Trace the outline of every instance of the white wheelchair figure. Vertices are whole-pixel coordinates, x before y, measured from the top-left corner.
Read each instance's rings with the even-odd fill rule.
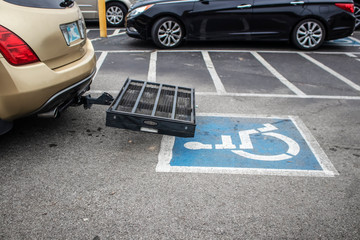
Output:
[[[279,133],[271,132],[279,129],[271,124],[262,124],[265,126],[262,128],[253,129],[249,130],[239,131],[239,135],[241,143],[239,146],[240,150],[236,150],[237,146],[232,143],[231,135],[221,135],[222,143],[220,144],[215,144],[214,149],[227,149],[236,154],[242,157],[255,160],[266,161],[281,161],[290,159],[297,155],[300,151],[300,147],[298,143],[292,139]],[[286,153],[275,155],[264,155],[254,154],[244,151],[254,149],[251,139],[250,135],[260,133],[265,136],[269,136],[280,139],[288,145],[288,149]],[[213,149],[213,144],[205,144],[198,142],[188,142],[184,144],[185,148],[192,150],[209,150]]]

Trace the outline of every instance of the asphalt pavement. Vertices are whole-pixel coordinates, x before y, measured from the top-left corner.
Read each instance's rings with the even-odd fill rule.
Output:
[[[89,32],[98,57],[98,71],[89,94],[96,96],[105,91],[116,96],[127,78],[145,80],[196,88],[197,115],[211,115],[265,117],[292,116],[303,124],[313,140],[309,143],[311,151],[317,146],[333,168],[329,176],[307,174],[307,170],[302,174],[292,175],[280,168],[275,172],[248,171],[243,173],[227,172],[218,173],[188,172],[189,166],[177,171],[159,172],[157,168],[166,138],[161,135],[105,127],[106,106],[94,106],[88,111],[81,107],[70,108],[57,119],[28,118],[17,121],[12,131],[0,137],[0,239],[360,239],[359,225],[360,221],[360,145],[359,141],[360,61],[360,35],[357,31],[352,39],[336,43],[329,43],[316,52],[299,52],[287,43],[189,42],[174,51],[158,50],[149,42],[129,38],[122,32],[109,29],[110,38],[100,39],[94,29]],[[218,158],[217,164],[221,167],[228,158],[224,156]],[[221,127],[216,125],[214,132]],[[191,155],[184,160],[192,159]]]

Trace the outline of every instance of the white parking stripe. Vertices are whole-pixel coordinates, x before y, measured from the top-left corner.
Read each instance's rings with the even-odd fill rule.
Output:
[[[229,93],[219,94],[216,92],[196,92],[196,96],[212,96],[233,97],[246,97],[267,98],[281,98],[302,99],[313,99],[334,100],[352,100],[356,101],[360,100],[360,96],[342,96],[320,95],[306,95],[302,96],[285,94],[267,94],[245,93]],[[104,92],[106,92],[110,94],[117,94],[120,92],[117,90],[90,90],[89,93],[92,94],[100,94]]]
[[[360,86],[356,84],[347,78],[338,73],[320,62],[316,60],[308,55],[304,53],[298,53],[298,54],[316,65],[326,71],[340,80],[347,84],[351,87],[358,91],[360,91]]]
[[[360,43],[360,40],[357,39],[353,37],[349,37],[350,39],[358,43]]]
[[[152,82],[156,82],[156,74],[157,58],[157,51],[155,51],[150,54],[150,60],[149,65],[148,78],[147,80]]]
[[[201,51],[202,53],[202,55],[208,70],[211,76],[217,92],[218,94],[222,94],[226,93],[225,87],[221,81],[221,80],[216,71],[213,63],[208,52],[209,51]]]
[[[121,30],[120,29],[116,29],[113,33],[112,35],[118,35],[119,34]]]
[[[300,96],[305,96],[306,94],[299,89],[293,84],[289,81],[274,68],[262,57],[256,52],[251,51],[250,53],[266,68],[276,77],[286,86],[297,95]]]
[[[330,54],[334,55],[355,54],[360,54],[360,52],[318,52],[314,51],[312,52],[286,51],[258,50],[257,53],[267,53],[288,54],[308,53],[317,54],[321,54],[328,55]],[[212,49],[204,50],[178,50],[174,49],[176,50],[156,50],[160,53],[189,53],[206,51],[207,52],[212,52],[219,53],[217,52],[226,53],[230,52],[235,53],[249,53],[253,51],[245,50],[210,50]],[[130,53],[134,52],[141,53],[148,52],[152,52],[155,50],[110,50],[106,52],[113,53]],[[96,50],[96,52],[103,52],[100,50]],[[126,34],[126,32],[122,32],[121,34]]]
[[[103,51],[105,52],[102,52],[96,63],[97,71],[94,76],[94,80],[95,79],[101,67],[107,56],[108,52],[107,51]]]
[[[350,53],[345,54],[350,57],[357,58],[357,55]]]

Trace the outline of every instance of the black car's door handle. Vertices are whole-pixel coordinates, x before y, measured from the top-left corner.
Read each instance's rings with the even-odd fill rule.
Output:
[[[245,8],[249,8],[253,6],[250,4],[241,4],[243,5],[238,5],[237,8],[240,9]]]
[[[302,5],[306,2],[302,1],[293,1],[289,3],[292,5]]]

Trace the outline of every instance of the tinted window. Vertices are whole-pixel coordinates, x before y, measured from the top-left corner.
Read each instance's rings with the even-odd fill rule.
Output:
[[[46,8],[55,9],[64,8],[61,3],[65,2],[63,1],[65,0],[3,0],[6,2],[21,6],[29,7],[42,8]]]

